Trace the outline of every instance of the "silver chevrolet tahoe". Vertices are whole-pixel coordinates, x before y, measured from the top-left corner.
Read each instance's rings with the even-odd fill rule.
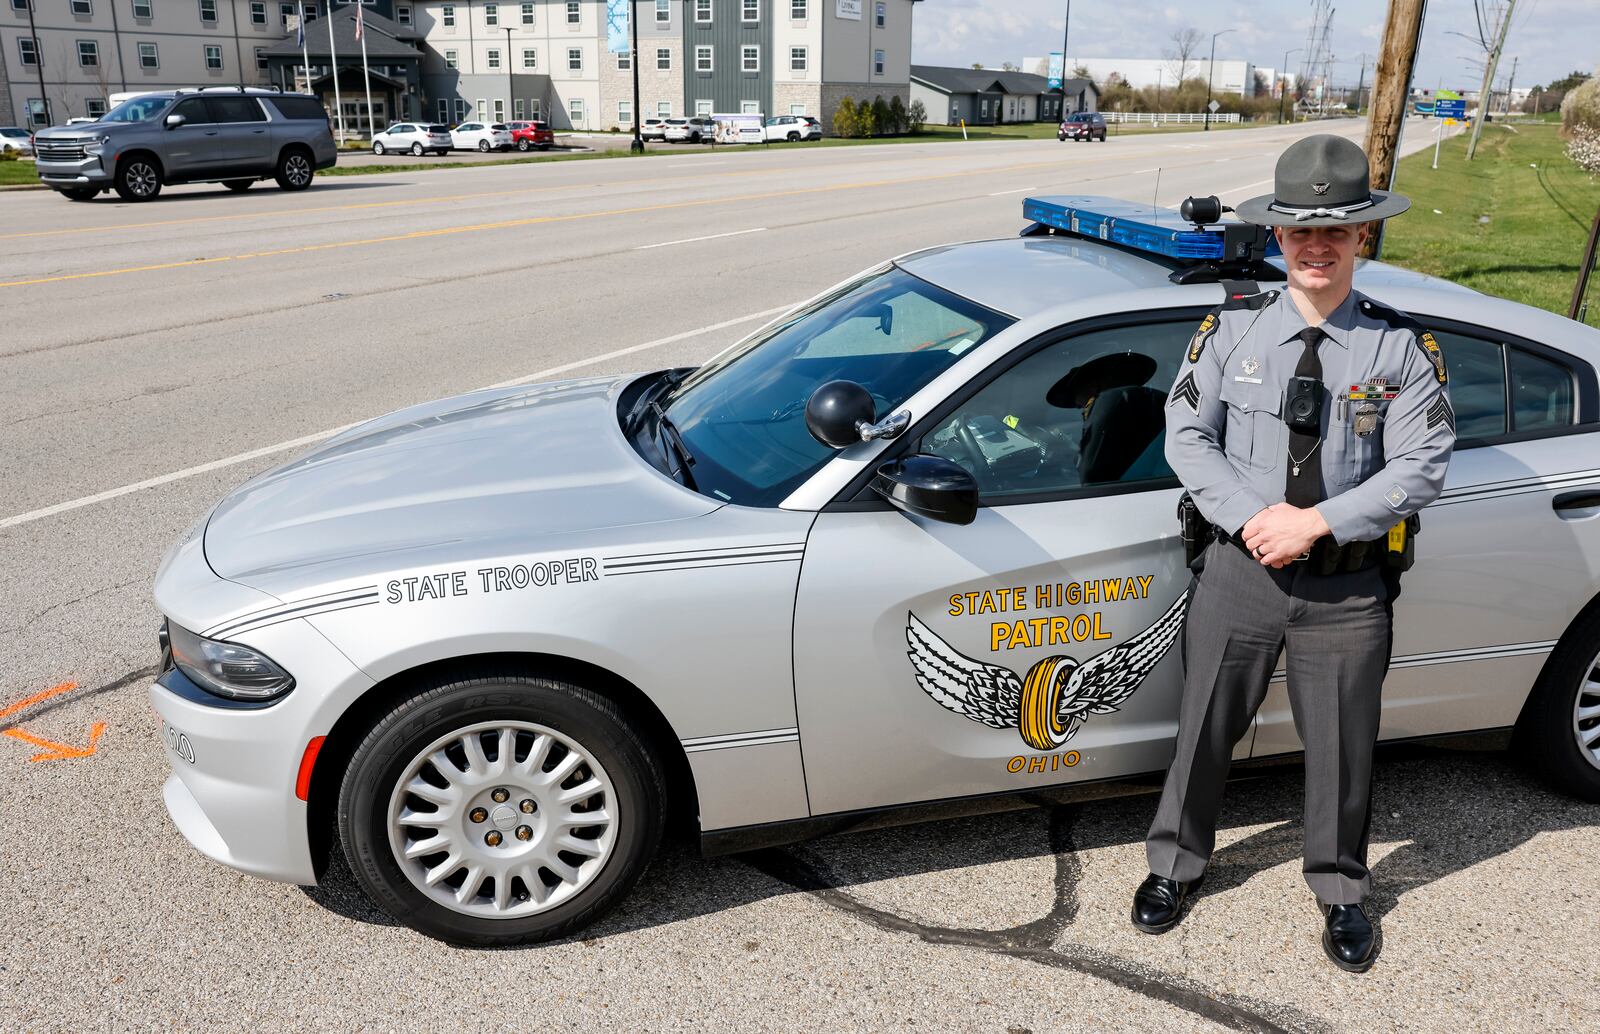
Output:
[[[235,192],[247,190],[256,180],[272,177],[285,190],[303,190],[311,184],[315,171],[335,165],[337,153],[327,116],[319,100],[310,95],[236,89],[148,93],[126,100],[94,123],[53,128],[36,133],[36,164],[41,181],[72,200],[87,201],[112,188],[126,201],[147,201],[156,198],[166,183],[221,182]]]

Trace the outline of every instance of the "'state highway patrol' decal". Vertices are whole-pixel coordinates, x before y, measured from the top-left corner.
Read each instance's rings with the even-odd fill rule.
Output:
[[[955,713],[996,729],[1017,728],[1024,742],[1038,751],[1053,751],[1071,739],[1089,716],[1114,713],[1144,681],[1180,634],[1188,596],[1187,590],[1150,628],[1081,664],[1071,657],[1055,656],[1039,661],[1021,678],[1008,667],[989,664],[959,653],[913,614],[908,614],[907,649],[920,687],[936,702]]]

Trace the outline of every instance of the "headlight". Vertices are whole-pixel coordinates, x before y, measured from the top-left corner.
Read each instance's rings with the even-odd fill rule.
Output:
[[[106,136],[100,136],[92,140],[86,144],[84,149],[86,154],[91,155],[101,155],[109,138]]]
[[[173,661],[184,674],[204,690],[225,698],[253,701],[267,700],[287,692],[295,686],[293,678],[266,656],[245,646],[206,639],[171,622],[167,625]]]

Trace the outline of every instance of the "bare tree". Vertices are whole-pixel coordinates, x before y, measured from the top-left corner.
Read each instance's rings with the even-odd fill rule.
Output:
[[[1167,66],[1180,86],[1188,77],[1189,68],[1193,58],[1204,38],[1198,30],[1187,26],[1173,32],[1169,38],[1172,46],[1164,51],[1163,55],[1167,60]]]
[[[1014,72],[1019,71],[1019,66],[1009,61],[1002,62],[1002,70],[1008,72]]]

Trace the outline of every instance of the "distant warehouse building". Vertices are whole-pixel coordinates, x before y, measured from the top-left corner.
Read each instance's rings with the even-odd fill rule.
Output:
[[[1050,89],[1046,77],[1025,72],[915,65],[910,72],[912,100],[922,102],[929,123],[955,125],[963,121],[969,125],[1045,121],[1059,121],[1063,112],[1093,111],[1098,109],[1098,90],[1089,79],[1066,79],[1064,104],[1062,92]]]

